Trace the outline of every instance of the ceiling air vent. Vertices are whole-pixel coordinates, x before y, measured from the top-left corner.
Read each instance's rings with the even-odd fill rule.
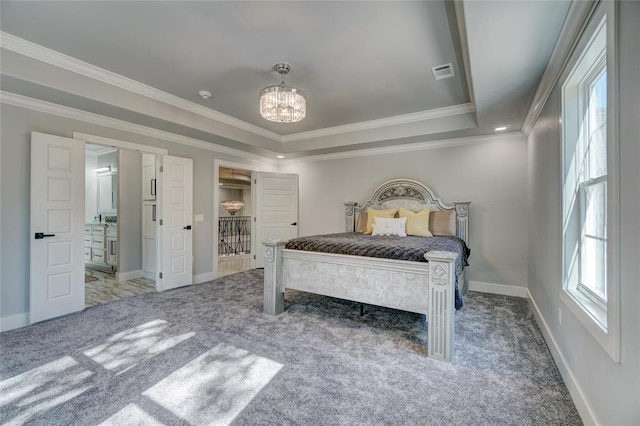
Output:
[[[437,80],[454,77],[455,75],[453,68],[452,63],[448,63],[448,64],[439,65],[439,66],[432,67],[432,71],[435,79]]]

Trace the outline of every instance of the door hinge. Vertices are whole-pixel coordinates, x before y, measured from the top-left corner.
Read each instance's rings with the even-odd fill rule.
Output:
[[[162,279],[163,278],[163,274],[161,271],[159,274],[159,278]]]
[[[256,255],[253,255],[253,259],[256,260]]]
[[[257,179],[254,179],[254,184],[257,184]]]
[[[254,219],[254,222],[257,222],[257,217],[252,218]]]
[[[160,219],[159,221],[159,225],[162,226],[163,224],[163,219]]]
[[[159,171],[162,173],[164,169],[164,167],[162,166],[160,166]]]

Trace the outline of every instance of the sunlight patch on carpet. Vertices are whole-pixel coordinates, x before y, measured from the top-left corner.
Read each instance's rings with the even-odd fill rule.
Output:
[[[225,425],[230,423],[272,379],[284,365],[227,344],[222,343],[198,357],[156,384],[142,394],[187,422],[194,425]]]
[[[11,419],[2,418],[2,424],[13,425],[23,424],[36,416],[42,416],[44,412],[65,402],[70,400],[91,388],[86,381],[93,373],[83,368],[76,360],[69,356],[59,359],[0,382],[0,411],[6,412],[4,407],[12,405],[17,416]]]
[[[131,426],[163,426],[164,424],[157,420],[152,416],[141,408],[135,404],[129,404],[117,413],[99,425],[102,426],[120,426],[124,425]]]
[[[171,336],[168,331],[169,322],[158,319],[118,333],[108,339],[107,342],[85,351],[84,354],[107,369],[119,374],[132,368],[140,363],[157,355],[194,336],[194,332]]]

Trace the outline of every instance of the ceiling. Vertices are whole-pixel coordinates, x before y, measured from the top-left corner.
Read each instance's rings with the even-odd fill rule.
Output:
[[[567,1],[436,1],[350,2],[317,1],[285,2],[155,2],[151,1],[31,2],[1,1],[2,59],[2,90],[146,125],[155,120],[153,127],[259,153],[310,154],[490,133],[500,124],[519,131],[535,89],[549,59],[571,2]],[[27,55],[8,45],[9,35],[47,48],[175,96],[182,108],[199,112],[198,120],[178,112],[162,115],[157,106],[98,94],[98,83],[82,85],[80,79],[63,78],[47,59]],[[308,97],[307,118],[295,124],[270,123],[258,113],[258,91],[280,80],[273,67],[278,61],[292,64],[286,83],[304,90]],[[435,81],[431,67],[452,62],[456,77]],[[213,93],[213,99],[204,100],[197,95],[203,89]],[[163,96],[145,94],[145,101]],[[220,122],[235,128],[227,130]]]

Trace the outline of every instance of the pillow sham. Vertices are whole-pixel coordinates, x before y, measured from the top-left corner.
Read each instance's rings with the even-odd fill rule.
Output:
[[[400,207],[399,212],[399,218],[406,218],[406,234],[411,236],[430,237],[434,236],[429,229],[430,208],[425,208],[418,212],[417,213],[407,209]]]
[[[367,212],[361,212],[358,216],[356,224],[355,232],[361,233],[365,234],[367,231],[367,221],[368,217]]]
[[[374,217],[389,218],[393,218],[397,211],[397,209],[381,210],[377,210],[370,207],[367,210],[367,225],[366,234],[372,234],[373,230]]]
[[[406,225],[407,218],[389,218],[375,217],[374,219],[373,230],[372,235],[391,235],[404,237],[407,236],[405,229]]]
[[[431,212],[429,222],[429,226],[430,230],[433,235],[444,236],[456,236],[456,217],[455,210],[446,210],[444,211],[435,211]]]

